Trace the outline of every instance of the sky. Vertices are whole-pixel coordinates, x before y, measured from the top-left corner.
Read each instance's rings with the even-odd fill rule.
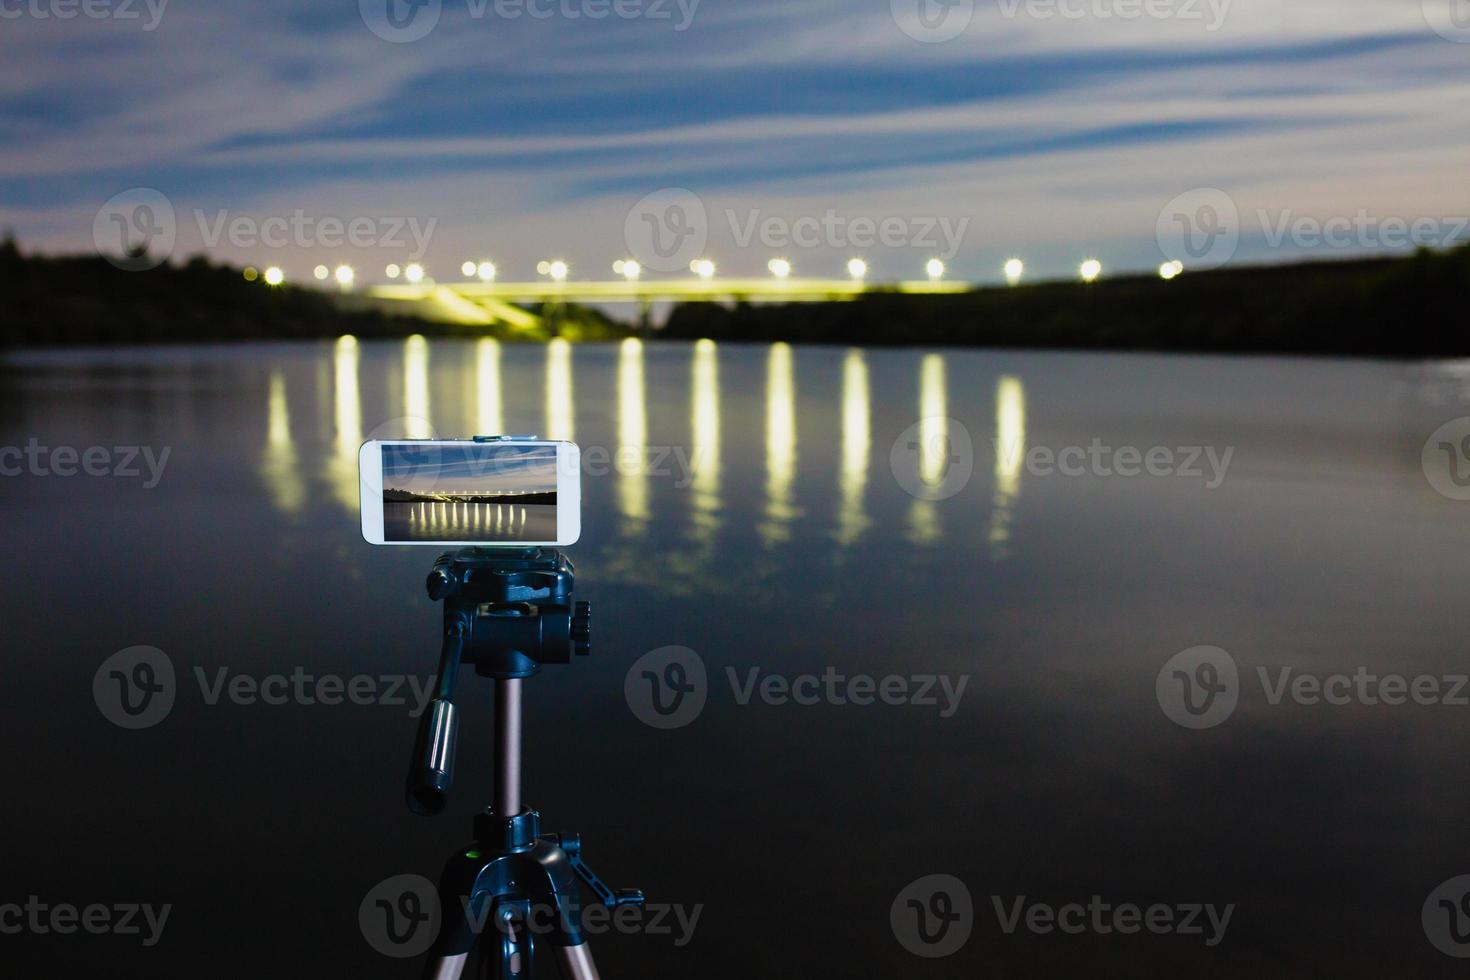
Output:
[[[281,266],[292,281],[310,280],[315,266],[354,265],[362,282],[381,280],[388,265],[420,261],[436,279],[457,280],[463,261],[494,261],[499,279],[535,279],[537,262],[563,258],[577,279],[613,279],[613,261],[634,256],[650,276],[683,275],[691,258],[711,258],[721,274],[764,275],[772,257],[788,258],[796,275],[841,276],[849,258],[863,257],[874,279],[922,278],[927,260],[941,257],[948,277],[994,282],[1007,258],[1024,258],[1028,276],[1065,277],[1092,256],[1108,271],[1149,270],[1171,257],[1197,268],[1391,251],[1470,240],[1470,0],[324,0],[0,0],[0,221],[30,250],[84,253],[145,236],[155,255]]]
[[[555,492],[557,486],[556,447],[538,446],[519,447],[502,445],[469,447],[388,445],[383,448],[384,487],[424,493],[476,490],[484,492]]]

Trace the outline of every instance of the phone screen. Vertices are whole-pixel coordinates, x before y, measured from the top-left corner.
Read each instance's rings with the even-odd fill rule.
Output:
[[[553,443],[522,444],[506,443],[386,443],[381,446],[382,539],[384,543],[470,542],[475,543],[558,542],[558,446]]]

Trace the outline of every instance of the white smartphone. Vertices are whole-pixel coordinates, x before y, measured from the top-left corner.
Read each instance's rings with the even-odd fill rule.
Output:
[[[362,533],[369,544],[380,545],[483,546],[518,545],[567,546],[580,537],[580,449],[572,442],[539,441],[522,437],[483,437],[472,440],[434,441],[427,440],[371,441],[361,447],[359,460]]]

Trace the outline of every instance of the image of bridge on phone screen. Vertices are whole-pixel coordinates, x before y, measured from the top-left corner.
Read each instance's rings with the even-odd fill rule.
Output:
[[[464,444],[427,443],[422,445],[392,444],[382,447],[383,539],[387,542],[431,542],[440,541],[496,543],[550,541],[557,540],[557,451],[554,445]]]

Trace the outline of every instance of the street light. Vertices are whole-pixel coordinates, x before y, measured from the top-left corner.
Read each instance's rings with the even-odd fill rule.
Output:
[[[419,283],[425,278],[425,271],[422,265],[418,263],[410,263],[404,271],[405,279],[409,282],[415,284]]]
[[[868,271],[868,265],[863,259],[857,258],[853,258],[847,264],[847,270],[851,278],[860,280],[864,278]]]
[[[462,275],[466,278],[470,278],[476,276],[477,265],[474,261],[466,260],[461,267]]]
[[[945,264],[939,258],[933,258],[928,261],[926,265],[926,270],[927,274],[931,280],[939,280],[944,276],[946,269]]]
[[[792,267],[790,262],[783,258],[774,258],[768,264],[768,268],[771,274],[776,278],[781,279],[785,279],[789,277],[792,271]]]
[[[1084,283],[1090,284],[1096,281],[1102,273],[1102,265],[1100,261],[1095,259],[1088,259],[1083,262],[1079,268],[1080,275]]]
[[[716,271],[716,267],[713,261],[708,259],[698,259],[691,263],[690,268],[696,275],[702,279],[712,279]]]
[[[335,279],[343,287],[350,287],[354,281],[355,277],[354,270],[349,266],[344,264],[337,267],[335,271]]]
[[[396,264],[389,264],[384,271],[388,279],[394,280],[398,279],[401,274],[401,268]],[[327,274],[326,268],[323,266],[318,267],[320,274],[318,279],[325,279]]]
[[[272,266],[267,269],[264,274],[264,281],[271,286],[280,286],[284,281],[284,272],[278,267]]]
[[[1173,260],[1162,264],[1159,268],[1159,274],[1162,279],[1166,281],[1174,279],[1184,271],[1184,266],[1181,261]]]
[[[625,260],[619,260],[614,263],[614,272],[621,275],[629,281],[635,281],[641,276],[641,265],[637,261],[630,259]]]
[[[330,276],[330,271],[326,265],[317,265],[313,271],[314,278],[320,281],[324,281]]]
[[[1004,274],[1008,284],[1013,286],[1019,283],[1024,273],[1024,263],[1019,258],[1012,258],[1007,261],[1004,266]]]
[[[475,271],[477,276],[481,281],[486,282],[492,281],[495,277],[497,273],[496,266],[491,262],[487,261],[483,261],[478,264]]]

